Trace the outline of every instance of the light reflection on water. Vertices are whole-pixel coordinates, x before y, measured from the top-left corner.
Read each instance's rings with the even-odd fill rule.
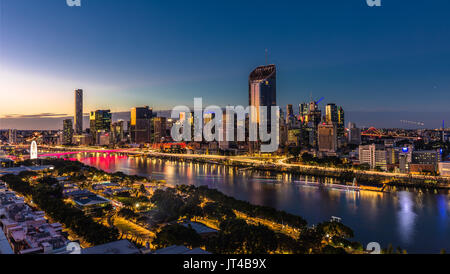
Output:
[[[167,161],[155,159],[146,159],[138,157],[115,156],[83,157],[79,155],[76,159],[86,164],[91,165],[109,172],[121,171],[128,174],[135,174],[164,180],[169,184],[207,185],[211,188],[215,188],[230,196],[256,204],[274,207],[303,217],[311,224],[329,220],[331,216],[337,216],[342,218],[344,223],[354,229],[357,240],[365,244],[376,241],[385,247],[390,243],[395,247],[399,246],[410,253],[427,252],[437,253],[443,248],[450,252],[450,197],[448,193],[425,193],[402,191],[387,193],[368,191],[352,191],[328,188],[316,185],[317,180],[310,176],[299,176],[284,174],[257,173],[250,171],[240,171],[236,169],[218,165]],[[336,179],[326,178],[325,183],[336,183]]]

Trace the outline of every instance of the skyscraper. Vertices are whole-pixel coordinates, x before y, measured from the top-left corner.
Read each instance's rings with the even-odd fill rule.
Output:
[[[309,113],[308,112],[309,107],[307,103],[302,103],[300,104],[299,105],[299,120],[303,121],[305,116]]]
[[[309,129],[309,144],[315,148],[318,146],[318,127],[320,123],[322,120],[322,113],[318,106],[317,102],[313,101],[312,100],[309,104],[309,110],[306,121],[307,125]]]
[[[342,107],[339,107],[338,110],[337,131],[337,134],[338,138],[342,139],[345,135],[345,115],[344,111]]]
[[[252,71],[249,77],[249,106],[256,106],[256,113],[252,114],[252,122],[260,124],[261,118],[259,112],[259,106],[276,106],[276,65],[268,65],[266,66],[261,66]],[[267,109],[268,117],[267,117],[269,124],[271,115],[270,108]]]
[[[92,111],[90,114],[90,132],[92,136],[93,144],[97,144],[99,140],[99,134],[106,132],[110,132],[111,126],[112,115],[110,111],[111,110],[95,110],[97,111]]]
[[[63,122],[63,133],[62,138],[63,136],[62,144],[65,145],[72,144],[73,133],[74,131],[73,126],[72,119],[65,119]]]
[[[147,143],[151,142],[151,135],[152,121],[153,113],[152,109],[147,106],[143,107],[135,107],[131,109],[130,129],[131,137],[131,142],[138,144]]]
[[[294,115],[293,110],[293,106],[292,104],[288,104],[286,108],[286,117],[289,117]]]
[[[166,137],[167,129],[167,119],[164,117],[157,117],[153,119],[153,133],[154,131],[153,138],[153,142],[158,143],[159,143],[163,140],[162,139]]]
[[[125,138],[124,127],[124,123],[123,119],[118,121],[111,124],[111,133],[110,137],[111,141],[112,144],[116,144],[124,140]]]
[[[15,129],[10,129],[8,133],[8,140],[9,144],[16,144],[17,142],[17,130]]]
[[[358,128],[357,128],[355,123],[353,123],[349,122],[348,127],[348,134],[347,139],[349,144],[353,144],[360,145],[361,143],[361,130]]]
[[[318,126],[318,145],[319,151],[324,152],[332,153],[336,152],[337,148],[337,139],[336,128],[336,124],[332,123],[323,123]]]
[[[75,110],[74,121],[75,133],[78,134],[82,134],[83,130],[83,91],[82,89],[79,89],[75,90]]]
[[[338,121],[338,110],[337,106],[333,103],[329,103],[331,104],[327,104],[326,109],[326,123],[331,124],[335,124],[337,127]]]

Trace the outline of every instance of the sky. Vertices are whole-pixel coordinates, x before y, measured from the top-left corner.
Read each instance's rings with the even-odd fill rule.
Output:
[[[427,128],[439,127],[444,119],[450,120],[450,20],[448,16],[450,0],[382,0],[382,7],[368,7],[365,0],[300,0],[296,1],[234,0],[182,0],[163,1],[139,0],[81,0],[81,7],[68,7],[65,0],[0,0],[0,128],[58,129],[62,127],[61,118],[72,116],[74,111],[74,89],[84,89],[84,112],[100,109],[110,109],[114,112],[124,112],[135,106],[150,106],[157,110],[167,110],[177,105],[193,105],[193,97],[202,97],[205,105],[248,105],[248,76],[255,67],[266,64],[265,50],[268,49],[268,61],[277,65],[277,105],[295,104],[324,97],[323,104],[336,103],[345,109],[348,119],[362,126],[391,127],[411,127],[411,124],[402,124],[400,120],[424,122]]]

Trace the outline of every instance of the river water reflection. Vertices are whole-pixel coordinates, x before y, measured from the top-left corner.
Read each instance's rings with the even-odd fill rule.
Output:
[[[448,192],[426,192],[400,191],[385,193],[369,191],[353,191],[329,188],[315,185],[316,179],[306,176],[299,177],[287,174],[272,174],[250,171],[243,171],[233,168],[210,164],[200,164],[136,157],[114,156],[84,157],[79,154],[76,159],[84,163],[109,172],[121,171],[127,174],[135,174],[164,180],[169,184],[207,185],[237,199],[249,201],[254,204],[269,206],[304,217],[310,225],[316,223],[327,220],[334,216],[341,217],[344,223],[352,228],[355,232],[355,239],[365,244],[372,242],[378,242],[384,247],[391,243],[395,248],[399,246],[411,253],[438,253],[444,248],[450,253],[450,196]],[[332,178],[323,180],[333,182]]]

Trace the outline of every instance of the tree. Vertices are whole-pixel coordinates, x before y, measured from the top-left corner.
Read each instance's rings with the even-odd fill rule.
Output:
[[[274,251],[278,248],[276,234],[264,225],[249,225],[242,219],[228,219],[220,222],[220,230],[217,237],[208,242],[208,247],[217,253],[234,254],[266,254]]]
[[[167,191],[157,189],[151,198],[150,201],[155,204],[158,208],[160,210],[169,216],[168,220],[173,219],[178,219],[181,213],[181,209],[184,205],[184,201],[180,196],[176,194],[174,190],[170,189],[166,190]]]
[[[145,184],[141,184],[139,190],[139,194],[140,192],[143,196],[144,195],[148,193],[144,185]]]
[[[317,225],[317,229],[321,231],[325,235],[326,235],[330,238],[336,237],[343,238],[351,238],[355,237],[353,232],[350,228],[339,222],[325,222]]]
[[[164,248],[173,245],[182,245],[193,248],[200,246],[202,241],[200,235],[193,229],[190,226],[186,227],[182,225],[178,224],[168,225],[162,228],[161,231],[157,233],[153,244],[157,246],[157,248]]]
[[[235,218],[236,216],[231,208],[222,205],[216,202],[210,202],[206,204],[205,204],[203,208],[204,214],[208,216],[209,218],[221,221],[227,219],[231,218]]]

